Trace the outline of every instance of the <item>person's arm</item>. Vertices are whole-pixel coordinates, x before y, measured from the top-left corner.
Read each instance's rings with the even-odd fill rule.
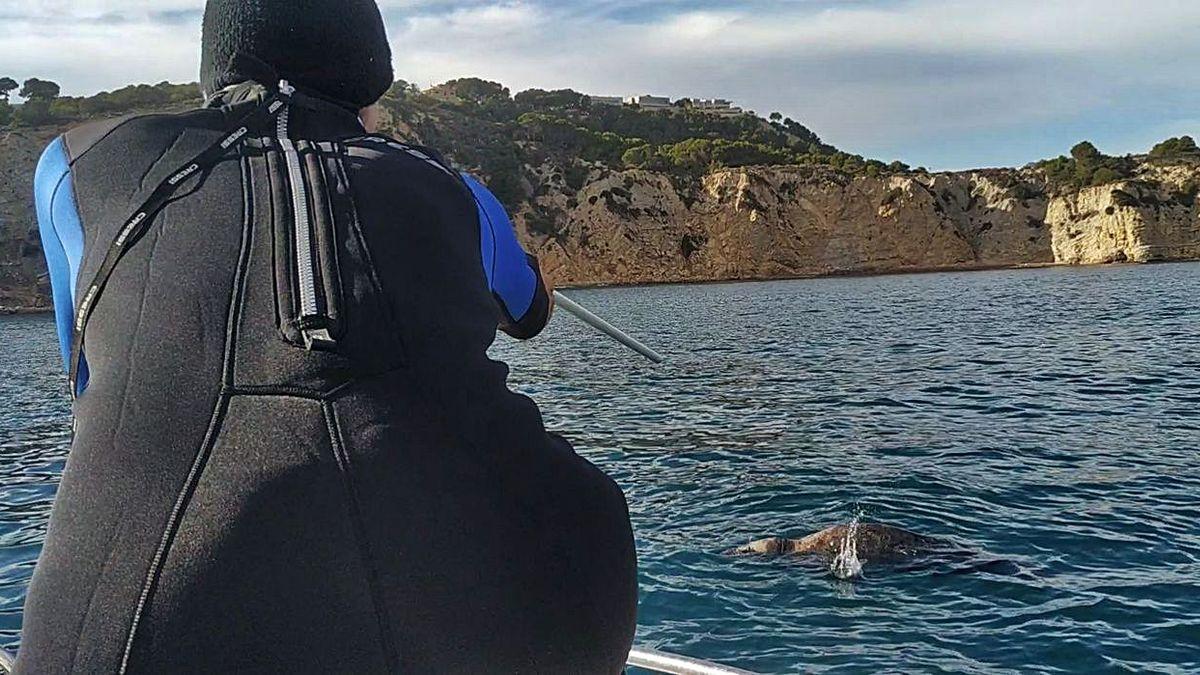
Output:
[[[503,316],[500,328],[513,337],[520,339],[531,339],[541,333],[549,322],[553,309],[553,292],[540,270],[536,258],[525,253],[518,241],[512,222],[502,204],[481,182],[464,173],[463,178],[473,195],[478,206],[481,232],[482,257],[486,278]]]
[[[51,144],[44,153],[37,167],[34,184],[35,200],[41,240],[49,272],[61,352],[65,370],[69,371],[75,315],[76,284],[84,248],[84,235],[75,199],[68,153],[64,140],[60,137]],[[76,395],[82,393],[89,381],[86,360],[81,359]]]

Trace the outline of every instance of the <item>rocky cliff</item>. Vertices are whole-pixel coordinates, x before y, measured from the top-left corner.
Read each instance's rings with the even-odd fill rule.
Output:
[[[49,288],[34,211],[33,192],[34,169],[42,151],[59,131],[52,128],[9,131],[0,128],[0,308],[40,308],[49,306]]]
[[[1064,190],[1051,187],[1042,172],[1033,168],[942,173],[904,172],[874,176],[855,175],[823,165],[760,166],[726,169],[689,177],[573,160],[569,166],[546,158],[541,164],[520,167],[522,189],[529,197],[515,209],[519,233],[556,281],[566,284],[619,284],[777,278],[1046,264],[1079,264],[1200,259],[1200,162],[1139,160],[1133,176],[1107,185]],[[49,127],[0,132],[0,306],[18,308],[48,307],[48,293],[32,202],[32,177],[39,153],[61,129]]]
[[[1051,224],[1051,242],[1055,262],[1067,264],[1085,264],[1115,262],[1141,262],[1200,259],[1200,229],[1196,186],[1200,171],[1196,166],[1177,165],[1173,166],[1145,166],[1140,174],[1146,180],[1128,181],[1106,186],[1088,188],[1054,199],[1048,204],[1047,219]]]
[[[578,193],[566,187],[546,167],[540,194],[518,217],[519,228],[554,277],[565,283],[595,284],[774,278],[1051,264],[1077,264],[1200,259],[1200,206],[1194,186],[1200,182],[1200,165],[1155,166],[1146,163],[1136,179],[1052,195],[1037,170],[1001,170],[856,178],[825,167],[755,167],[717,171],[683,187],[668,176],[643,171],[595,172]]]

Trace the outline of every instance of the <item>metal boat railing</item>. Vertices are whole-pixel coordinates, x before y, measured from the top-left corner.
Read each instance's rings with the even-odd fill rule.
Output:
[[[755,675],[748,671],[654,650],[642,649],[634,649],[629,656],[628,665],[664,675]],[[0,673],[9,674],[14,673],[15,657],[7,651],[0,649]]]

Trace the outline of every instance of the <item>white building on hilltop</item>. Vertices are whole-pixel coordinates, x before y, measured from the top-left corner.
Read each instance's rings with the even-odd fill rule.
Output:
[[[739,107],[734,106],[731,101],[724,99],[698,99],[693,101],[693,108],[699,111],[711,114],[723,116],[736,116],[744,114],[744,110]]]
[[[631,97],[625,100],[626,104],[637,106],[646,110],[667,110],[673,107],[672,101],[667,97],[662,97],[650,95],[640,95]]]
[[[621,96],[588,96],[593,104],[604,105],[618,107],[623,105],[625,101]]]
[[[677,110],[677,105],[668,97],[649,95],[639,95],[624,98],[609,96],[590,96],[592,103],[598,105],[615,106],[627,105],[637,107],[645,111],[659,112]],[[734,105],[729,99],[685,99],[685,104],[692,109],[703,113],[728,117],[733,117],[745,114],[743,109]]]

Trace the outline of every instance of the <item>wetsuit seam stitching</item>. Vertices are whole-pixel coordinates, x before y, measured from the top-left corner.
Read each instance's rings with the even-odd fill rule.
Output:
[[[336,412],[331,402],[323,400],[322,407],[330,439],[332,451],[343,479],[354,535],[357,541],[360,558],[367,575],[367,583],[374,607],[381,646],[384,658],[391,672],[398,672],[398,659],[390,634],[390,622],[379,581],[379,576],[365,526],[361,516],[361,508],[354,482],[352,466],[342,438]]]
[[[80,236],[82,242],[79,252],[78,268],[74,274],[70,274],[70,261],[68,256],[67,263],[68,271],[68,291],[71,296],[72,318],[72,338],[74,334],[74,321],[79,311],[77,292],[80,286],[80,281],[87,264],[88,249],[87,244],[87,235],[82,214],[79,206],[80,202],[73,175],[74,160],[71,156],[67,138],[68,134],[63,134],[62,139],[67,165],[66,169],[52,192],[48,213],[50,224],[62,249],[66,254],[66,248],[62,240],[62,235],[54,218],[54,204],[65,182],[70,179],[71,183],[70,188],[71,207],[78,223]],[[86,364],[85,356],[81,354],[80,359]],[[72,285],[76,291],[70,291]],[[78,395],[74,390],[71,395]]]
[[[223,374],[223,389],[234,386],[236,378],[237,342],[241,322],[244,312],[250,254],[253,238],[252,230],[254,206],[252,184],[252,168],[249,164],[249,158],[239,149],[240,164],[242,175],[243,199],[243,222],[241,246],[229,310],[230,315],[226,331],[225,367]]]
[[[47,210],[47,217],[50,228],[53,232],[61,250],[63,250],[65,258],[66,247],[62,239],[62,235],[55,222],[54,213],[54,205],[57,199],[58,194],[66,181],[71,175],[71,170],[69,164],[56,183],[52,191]],[[77,311],[75,294],[71,293],[73,313],[72,319]],[[83,255],[81,250],[80,263],[80,267],[82,270],[83,262]],[[70,263],[68,257],[67,264],[68,276],[70,273]],[[68,284],[72,284],[72,280],[68,278]],[[76,279],[73,283],[77,286],[78,280]],[[82,222],[80,222],[80,228],[82,231]],[[76,207],[76,214],[78,217],[78,210]],[[68,286],[68,292],[70,292],[70,286]],[[72,327],[75,322],[72,320]]]
[[[74,275],[70,275],[70,261],[67,259],[69,292],[71,284],[78,290],[80,277],[85,267],[87,252],[86,234],[84,227],[83,219],[78,206],[79,202],[72,173],[72,161],[69,156],[69,149],[65,149],[68,158],[67,167],[55,186],[48,205],[48,213],[49,223],[62,250],[66,253],[66,246],[62,240],[62,236],[54,217],[54,205],[60,192],[67,181],[71,179],[70,193],[71,205],[79,225],[79,229],[83,244],[79,251],[78,269]],[[78,299],[75,292],[71,292],[72,318],[72,328],[74,324],[74,319],[78,312]],[[64,147],[66,143],[64,134]]]
[[[344,159],[348,154],[348,146],[344,143],[340,143],[335,159],[339,178],[346,188],[346,199],[351,209],[350,228],[363,252],[364,264],[367,269],[377,301],[384,313],[384,318],[398,347],[400,364],[407,364],[407,352],[404,338],[400,330],[400,323],[391,304],[389,296],[385,293],[382,280],[379,275],[374,256],[361,225],[361,220],[349,174],[345,168]]]
[[[325,280],[329,296],[335,296],[336,308],[326,307],[326,313],[332,320],[336,311],[336,323],[342,338],[349,330],[349,319],[350,303],[347,299],[342,268],[342,257],[338,244],[340,240],[337,205],[329,174],[328,160],[332,158],[336,161],[338,157],[322,151],[317,143],[311,146],[317,159],[317,174],[322,184],[329,227],[326,232],[329,251],[335,278]]]
[[[296,387],[291,387],[280,385],[224,385],[221,392],[228,397],[263,397],[292,398],[311,401],[330,402],[338,398],[346,389],[360,384],[364,381],[371,381],[401,373],[405,371],[406,367],[402,365],[397,367],[350,380],[336,386],[326,391],[320,391]]]
[[[178,533],[180,524],[214,448],[216,438],[227,414],[230,401],[226,394],[220,393],[210,424],[202,444],[197,452],[186,480],[179,493],[160,540],[159,546],[144,580],[140,597],[130,624],[119,673],[123,675],[127,672],[135,640],[142,616],[151,599],[159,581],[167,557]]]
[[[473,190],[469,190],[477,212],[477,219],[479,223],[479,228],[481,233],[484,225],[484,219],[491,234],[492,252],[492,258],[489,278],[491,283],[494,287],[499,255],[499,246],[496,233],[496,227],[490,215],[486,211],[482,203]],[[494,289],[490,289],[497,298],[500,299],[499,295],[495,293]]]
[[[111,440],[119,437],[126,424],[129,407],[128,391],[133,374],[131,371],[126,373],[121,387],[122,393],[120,397],[121,404],[116,423],[111,429]],[[138,341],[136,336],[141,334],[141,327],[145,316],[146,304],[149,294],[149,290],[143,287],[134,325],[134,338],[129,341],[126,351],[126,361],[132,362],[134,354],[138,347]],[[154,254],[161,234],[161,229],[151,245],[146,262],[146,272],[147,278],[151,278],[154,265]],[[135,614],[132,622],[136,625],[139,608],[135,608]],[[73,656],[72,668],[78,658],[77,649]],[[124,662],[127,657],[123,656],[121,670],[124,674],[125,667]],[[84,626],[87,621],[87,613],[84,617]],[[82,344],[79,351],[84,351]],[[89,614],[91,609],[89,604]]]
[[[262,386],[254,385],[243,385],[241,386],[227,386],[223,388],[223,394],[230,397],[263,397],[290,398],[321,402],[327,400],[327,395],[321,392],[299,388],[266,385]]]
[[[268,136],[264,139],[269,142],[264,148],[264,156],[265,170],[269,176],[278,176],[285,183],[282,196],[272,179],[268,178],[267,186],[270,197],[270,235],[272,297],[274,312],[273,338],[286,345],[292,346],[295,342],[288,337],[287,330],[293,323],[292,315],[295,311],[297,289],[291,284],[294,273],[293,267],[295,255],[289,253],[286,257],[286,270],[280,271],[282,253],[279,239],[282,231],[284,237],[290,241],[294,237],[293,227],[283,222],[284,215],[281,213],[280,204],[286,205],[291,186],[290,179],[285,168],[279,166],[281,150],[274,145],[272,137]],[[287,289],[289,295],[286,309],[280,295],[280,274],[286,278],[282,283]]]

